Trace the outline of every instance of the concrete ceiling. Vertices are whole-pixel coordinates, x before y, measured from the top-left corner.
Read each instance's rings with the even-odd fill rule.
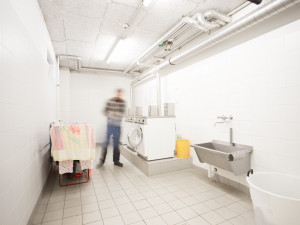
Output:
[[[162,36],[172,27],[180,21],[183,15],[193,15],[197,12],[203,12],[210,9],[218,10],[227,14],[247,1],[243,0],[153,0],[147,8],[143,6],[128,29],[123,28],[123,23],[128,23],[141,4],[141,0],[38,0],[41,9],[53,44],[55,51],[57,55],[69,55],[81,57],[81,67],[124,71],[133,61]],[[107,64],[105,60],[116,40],[122,36],[126,36],[122,50]],[[61,66],[70,66],[67,60],[61,62]],[[199,32],[193,29],[192,33]]]

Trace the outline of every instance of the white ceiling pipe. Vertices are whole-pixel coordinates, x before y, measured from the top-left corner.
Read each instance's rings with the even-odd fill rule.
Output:
[[[231,17],[221,12],[220,12],[213,10],[209,10],[204,13],[196,13],[193,17],[185,16],[182,18],[181,22],[183,22],[187,24],[190,24],[196,28],[204,32],[208,32],[210,30],[221,26],[226,24],[227,23],[231,22]],[[129,69],[125,71],[130,73],[134,71],[135,67],[134,68],[129,71],[132,65],[131,63]],[[209,19],[215,19],[215,22],[210,22],[206,20],[206,16]],[[149,52],[144,52],[139,58],[138,60],[144,56],[144,55]],[[145,67],[150,67],[150,65],[149,65]],[[157,46],[157,42],[156,45],[153,48]],[[159,43],[161,43],[162,39]]]
[[[206,20],[209,19],[214,19],[226,22],[226,23],[230,23],[232,20],[232,18],[224,13],[214,10],[208,10],[203,13],[203,15]]]
[[[121,70],[117,70],[101,69],[97,68],[85,67],[81,67],[80,72],[89,72],[89,71],[93,72],[108,73],[112,73],[120,75],[124,75],[123,71]],[[132,74],[128,74],[128,73],[125,75],[131,76],[135,75],[139,75],[142,73],[135,72]]]
[[[182,18],[179,22],[172,28],[163,36],[152,45],[142,54],[138,57],[125,69],[123,73],[127,73],[134,64],[147,54],[154,48],[158,46],[160,44],[174,32],[178,30],[181,26],[185,24],[184,20]]]
[[[172,63],[177,63],[183,60],[187,57],[199,52],[212,46],[256,24],[286,9],[299,2],[299,0],[268,0],[270,1],[265,1],[255,9],[248,13],[239,20],[231,23],[222,29],[211,35],[204,40],[200,43],[176,56],[172,57],[171,60]],[[159,65],[152,69],[144,73],[136,80],[131,83],[135,85],[139,82],[148,78],[155,74],[155,72],[169,65],[170,64],[167,60]]]
[[[220,27],[220,25],[214,22],[210,22],[205,19],[203,13],[197,13],[196,16],[196,18],[199,23],[199,24],[203,25],[206,29],[210,30]]]

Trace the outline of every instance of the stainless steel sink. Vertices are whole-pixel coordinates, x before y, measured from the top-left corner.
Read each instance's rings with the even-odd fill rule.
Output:
[[[253,147],[245,145],[237,144],[230,145],[230,143],[214,140],[211,142],[199,144],[191,145],[194,148],[200,162],[209,164],[225,170],[233,172],[236,175],[240,175],[245,173],[249,170],[251,165],[250,158]]]

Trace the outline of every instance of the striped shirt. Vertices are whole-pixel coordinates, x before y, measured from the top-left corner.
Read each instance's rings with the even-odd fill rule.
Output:
[[[108,125],[111,126],[120,126],[122,118],[125,114],[126,103],[123,99],[116,97],[113,98],[108,100],[106,104],[106,106],[104,112],[108,119]]]

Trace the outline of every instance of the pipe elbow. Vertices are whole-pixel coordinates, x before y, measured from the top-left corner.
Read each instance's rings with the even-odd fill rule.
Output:
[[[230,23],[232,20],[232,18],[224,13],[219,11],[213,10],[207,10],[209,11],[205,11],[203,15],[206,20],[209,19],[220,20],[226,23]]]

